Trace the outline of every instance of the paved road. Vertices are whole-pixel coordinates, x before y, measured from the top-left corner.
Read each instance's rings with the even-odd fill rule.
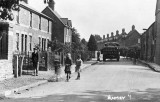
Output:
[[[160,102],[160,74],[155,72],[154,72],[148,68],[141,65],[134,65],[129,61],[128,61],[121,59],[120,62],[110,60],[105,62],[101,62],[86,69],[81,73],[81,80],[75,80],[76,76],[77,75],[72,75],[70,82],[57,82],[55,83],[51,82],[32,89],[17,93],[18,94],[11,95],[6,99],[0,99],[0,101],[11,102]]]

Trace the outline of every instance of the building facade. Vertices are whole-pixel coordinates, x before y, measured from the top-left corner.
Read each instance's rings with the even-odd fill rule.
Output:
[[[53,33],[51,39],[54,40],[55,38],[62,43],[66,45],[68,45],[68,47],[71,47],[72,39],[72,24],[71,20],[68,20],[68,18],[62,18],[54,9],[55,4],[54,0],[50,0],[48,3],[48,6],[41,12],[44,14],[48,16],[53,19],[54,19],[54,22],[52,28]],[[61,53],[60,51],[61,60],[61,64],[64,64],[64,61],[66,53],[70,52],[72,51],[67,51],[67,49],[63,50]]]
[[[133,24],[131,31],[127,34],[125,31],[125,29],[122,29],[122,33],[120,35],[118,30],[117,29],[115,36],[113,32],[112,32],[110,37],[108,33],[107,36],[107,37],[102,39],[101,41],[98,41],[98,50],[102,49],[104,45],[104,43],[109,42],[118,42],[120,46],[120,48],[129,48],[129,47],[137,45],[140,46],[140,40],[141,36],[139,32],[136,30],[134,25]]]
[[[48,45],[48,41],[51,40],[52,28],[52,24],[53,20],[47,16],[35,10],[28,6],[27,1],[26,2],[26,3],[21,2],[20,5],[20,11],[13,11],[14,15],[14,20],[12,21],[5,21],[1,20],[0,23],[1,28],[0,31],[1,35],[0,33],[0,45],[0,79],[4,79],[6,78],[13,77],[13,62],[12,64],[13,57],[13,53],[18,51],[19,52],[21,53],[32,52],[34,47],[38,45],[42,51],[47,50]]]

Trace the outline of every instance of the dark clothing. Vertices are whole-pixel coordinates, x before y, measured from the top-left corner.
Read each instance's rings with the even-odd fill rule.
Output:
[[[37,76],[38,74],[38,66],[37,68],[38,62],[38,53],[33,52],[32,55],[33,69],[34,67],[35,72],[34,72]]]
[[[32,55],[32,60],[34,69],[38,68],[37,67],[38,59],[38,53],[33,52]]]
[[[71,68],[70,70],[72,63],[71,59],[70,59],[67,57],[65,61],[65,73],[67,73],[71,74]]]

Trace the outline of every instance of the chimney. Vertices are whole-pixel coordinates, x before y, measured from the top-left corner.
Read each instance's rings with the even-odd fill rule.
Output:
[[[49,0],[48,5],[54,12],[54,8],[55,4],[54,0]]]
[[[119,36],[119,31],[117,29],[116,33],[116,36]]]
[[[103,35],[103,39],[105,39],[105,35]]]
[[[125,29],[123,27],[122,32],[123,33],[125,33]]]
[[[135,30],[135,26],[133,24],[132,29],[133,32]]]
[[[107,38],[109,38],[109,34],[107,34]]]
[[[26,3],[27,4],[28,4],[28,0],[19,0]]]
[[[115,36],[114,35],[113,31],[111,34],[111,37]]]

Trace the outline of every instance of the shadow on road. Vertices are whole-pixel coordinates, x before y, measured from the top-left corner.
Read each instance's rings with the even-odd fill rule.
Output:
[[[58,94],[52,95],[41,97],[30,98],[12,99],[5,99],[5,102],[160,102],[160,89],[154,88],[149,88],[144,91],[138,90],[133,90],[133,92],[126,91],[118,92],[113,92],[108,90],[96,91],[92,90],[88,90],[84,92],[77,94]]]

